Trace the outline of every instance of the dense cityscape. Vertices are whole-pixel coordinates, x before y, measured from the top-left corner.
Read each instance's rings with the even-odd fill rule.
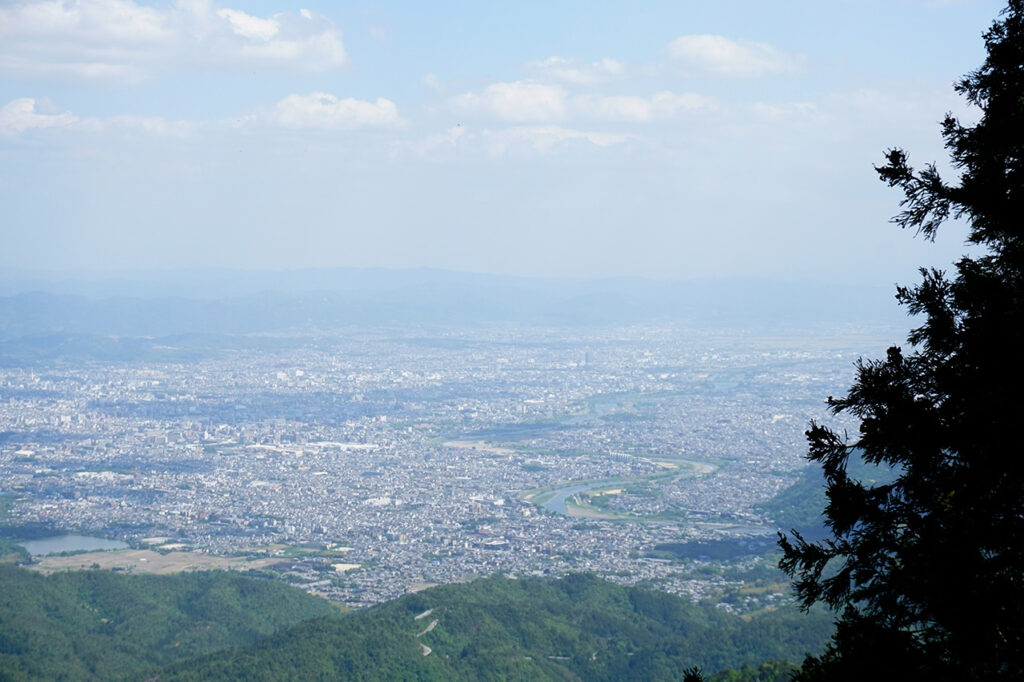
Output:
[[[843,391],[852,379],[856,357],[879,353],[884,334],[795,333],[770,337],[669,328],[631,327],[601,331],[517,329],[355,331],[268,344],[268,349],[226,350],[192,362],[59,364],[46,369],[8,368],[0,372],[1,491],[12,498],[7,522],[114,538],[161,555],[190,553],[256,560],[291,583],[354,607],[372,604],[430,585],[497,573],[534,575],[590,570],[613,580],[706,599],[728,582],[727,576],[652,553],[659,544],[722,539],[768,544],[776,526],[755,508],[793,482],[804,464],[804,430],[810,419],[827,417],[823,398]]]

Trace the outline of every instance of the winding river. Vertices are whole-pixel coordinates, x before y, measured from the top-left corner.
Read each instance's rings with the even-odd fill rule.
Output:
[[[555,495],[541,505],[546,509],[564,515],[568,515],[567,504],[567,500],[574,495],[585,491],[619,485],[625,485],[628,481],[616,480],[604,480],[583,484],[573,484],[562,487],[555,490]]]

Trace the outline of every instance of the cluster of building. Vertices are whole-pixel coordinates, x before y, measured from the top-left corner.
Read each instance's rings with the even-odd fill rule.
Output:
[[[0,492],[16,495],[7,521],[103,533],[138,545],[155,536],[170,546],[215,553],[281,556],[284,579],[355,606],[386,600],[420,586],[498,572],[524,575],[593,570],[625,584],[649,584],[700,598],[716,587],[714,579],[697,579],[681,563],[647,556],[658,544],[773,533],[775,527],[754,508],[793,481],[803,462],[803,431],[809,419],[825,417],[823,397],[843,392],[858,354],[876,350],[870,340],[813,336],[768,342],[741,335],[697,335],[681,330],[633,328],[584,335],[557,330],[423,333],[410,331],[296,340],[270,350],[217,354],[189,364],[107,363],[68,367],[0,368]],[[567,485],[610,482],[600,508],[586,505],[585,494],[567,516],[542,503]]]

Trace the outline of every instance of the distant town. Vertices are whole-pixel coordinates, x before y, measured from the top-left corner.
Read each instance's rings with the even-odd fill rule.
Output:
[[[0,369],[0,489],[11,501],[5,522],[31,528],[53,528],[120,540],[131,546],[136,563],[103,565],[121,570],[143,570],[138,562],[176,556],[187,565],[218,557],[269,572],[306,590],[358,608],[425,587],[489,574],[534,575],[592,571],[621,584],[640,584],[701,599],[729,594],[730,572],[758,570],[752,563],[715,568],[666,558],[656,551],[660,544],[725,539],[767,545],[777,529],[756,507],[795,481],[805,462],[804,430],[811,419],[829,419],[824,400],[849,386],[857,357],[878,355],[886,339],[838,330],[765,336],[646,326],[590,331],[503,326],[490,329],[358,329],[299,339],[274,337],[263,348],[225,349],[189,363],[91,362]],[[762,608],[786,595],[769,589],[724,605],[735,610]],[[100,564],[92,554],[40,558],[51,567]]]

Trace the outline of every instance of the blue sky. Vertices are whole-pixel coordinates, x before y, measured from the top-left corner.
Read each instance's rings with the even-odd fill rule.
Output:
[[[0,2],[0,266],[6,269],[97,270],[210,267],[247,269],[351,266],[428,267],[509,274],[577,277],[644,276],[665,279],[746,275],[852,281],[909,281],[917,265],[945,265],[963,251],[962,232],[952,225],[933,246],[888,224],[900,197],[877,180],[871,168],[888,146],[904,146],[917,164],[944,159],[937,122],[948,109],[968,119],[974,115],[952,92],[951,84],[985,58],[981,35],[1001,8],[1001,3],[899,0],[831,2],[415,2],[333,3],[68,1]]]

